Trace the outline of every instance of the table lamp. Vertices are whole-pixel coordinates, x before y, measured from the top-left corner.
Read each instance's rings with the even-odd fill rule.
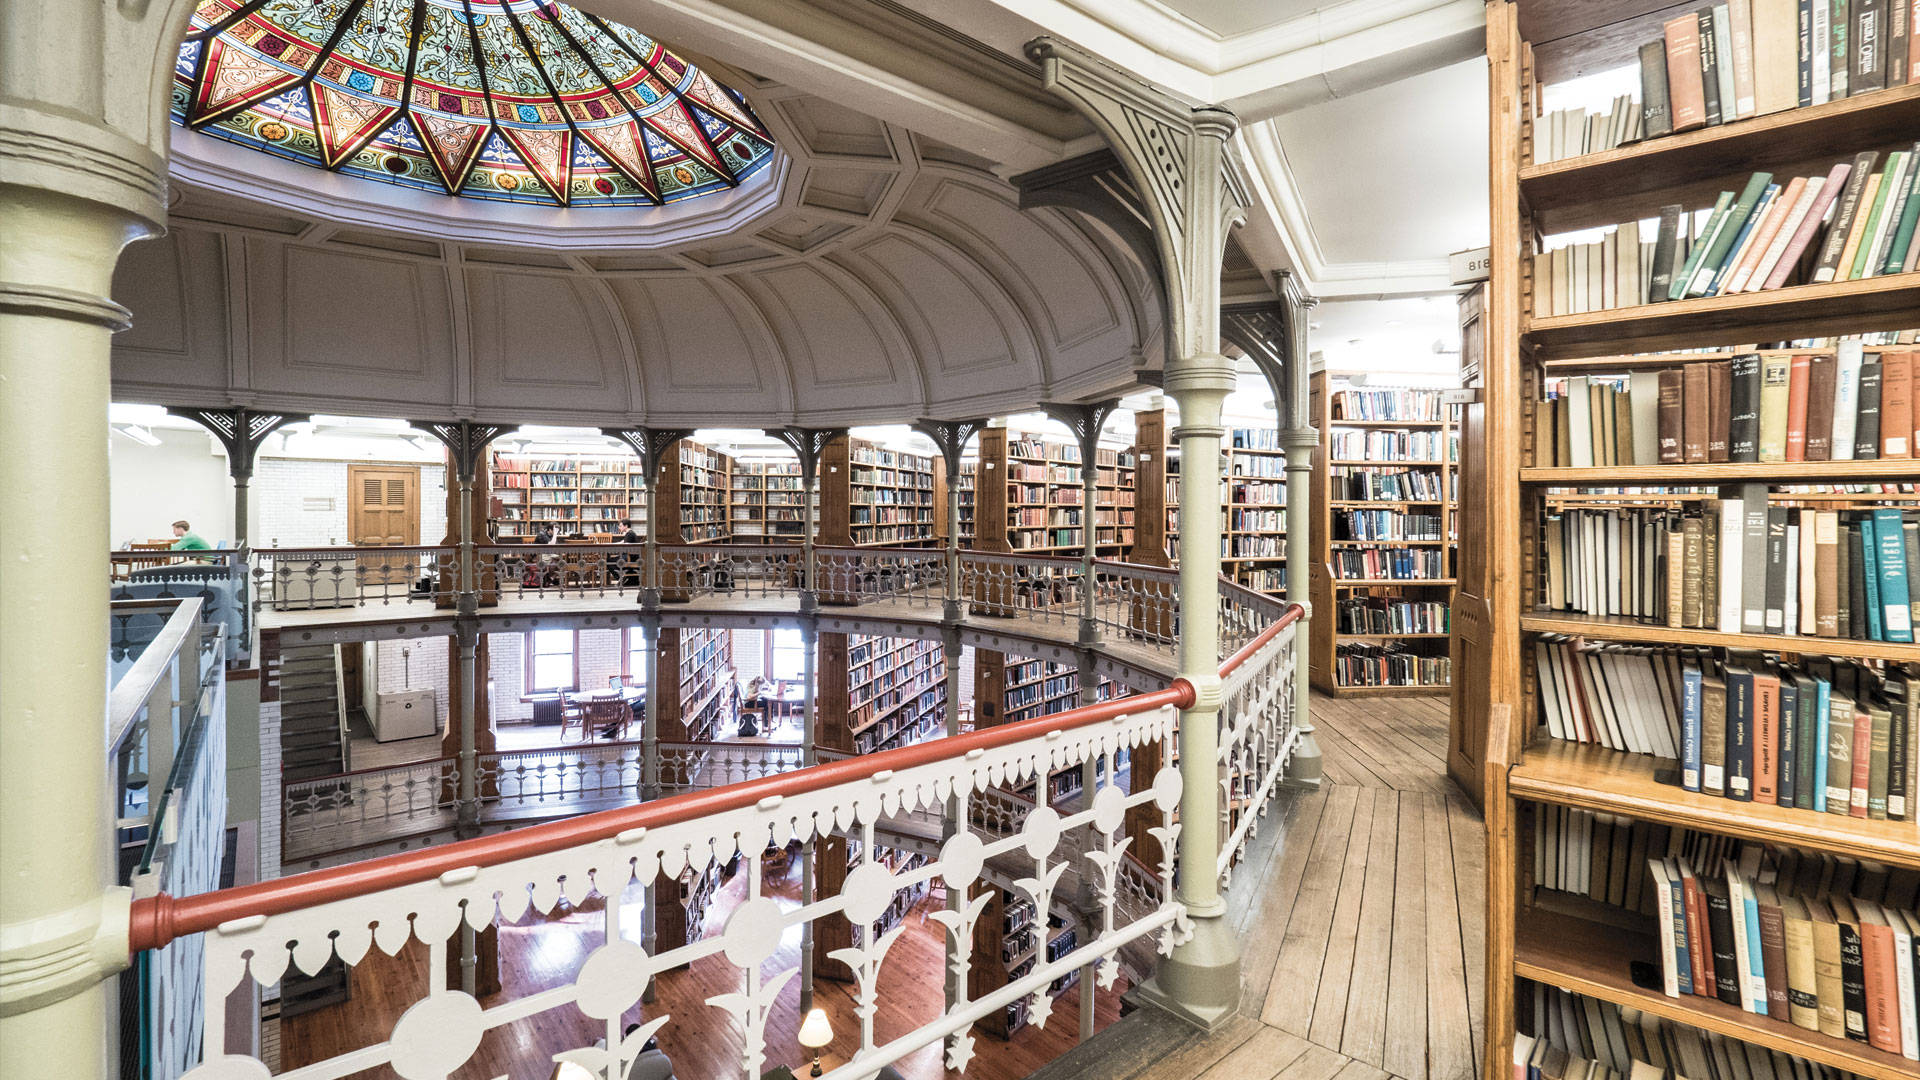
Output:
[[[830,1023],[823,1008],[814,1008],[807,1015],[800,1028],[797,1038],[800,1045],[804,1048],[811,1051],[813,1058],[810,1077],[818,1077],[822,1075],[820,1051],[832,1041],[833,1035]]]

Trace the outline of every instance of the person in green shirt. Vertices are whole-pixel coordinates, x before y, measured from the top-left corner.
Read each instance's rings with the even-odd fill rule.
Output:
[[[175,521],[171,526],[176,539],[169,549],[174,550],[212,550],[212,545],[191,530],[189,522],[183,519]]]

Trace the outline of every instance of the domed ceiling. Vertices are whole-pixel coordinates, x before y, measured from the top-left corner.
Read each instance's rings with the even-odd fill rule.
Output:
[[[549,0],[202,0],[175,64],[172,115],[182,126],[303,164],[374,180],[474,199],[583,207],[647,207],[731,189],[774,159],[774,140],[742,97],[644,34]]]

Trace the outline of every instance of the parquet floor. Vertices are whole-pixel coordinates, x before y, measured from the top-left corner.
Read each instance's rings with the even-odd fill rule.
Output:
[[[1278,828],[1265,828],[1229,889],[1230,914],[1242,943],[1242,1014],[1205,1035],[1148,1009],[1130,1014],[1090,1046],[1074,1050],[1035,1075],[1040,1080],[1474,1080],[1484,1023],[1484,840],[1480,815],[1444,774],[1448,706],[1444,698],[1334,699],[1315,695],[1313,710],[1327,781],[1318,791],[1282,793]]]

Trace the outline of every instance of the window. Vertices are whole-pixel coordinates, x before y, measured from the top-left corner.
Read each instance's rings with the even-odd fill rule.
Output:
[[[767,677],[775,680],[800,681],[805,675],[805,641],[799,629],[774,629],[770,636],[770,660]]]
[[[578,680],[576,630],[534,630],[527,634],[527,689],[529,693],[561,691],[576,689]]]
[[[628,685],[642,688],[646,688],[648,670],[647,661],[651,646],[642,629],[630,627],[623,631],[626,640],[625,681]]]

